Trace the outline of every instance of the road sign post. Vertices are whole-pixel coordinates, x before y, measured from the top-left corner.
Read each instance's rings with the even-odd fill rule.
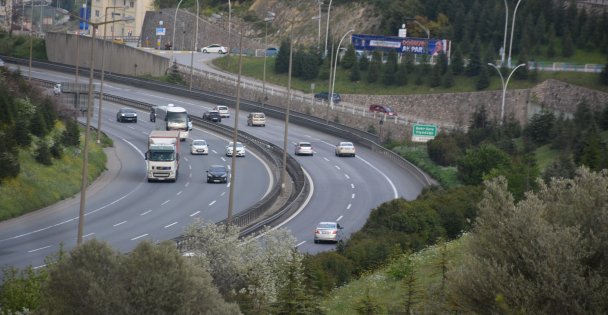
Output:
[[[415,142],[426,142],[430,140],[434,139],[437,134],[437,126],[435,125],[429,125],[415,124],[413,125],[412,136],[412,141]]]

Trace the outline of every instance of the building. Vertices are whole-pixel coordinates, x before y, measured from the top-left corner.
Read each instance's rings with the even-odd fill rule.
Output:
[[[146,11],[154,11],[153,0],[91,0],[91,21],[95,23],[114,20],[120,20],[126,17],[133,17],[134,21],[126,22],[123,21],[114,23],[108,23],[105,27],[101,26],[96,32],[100,38],[104,37],[119,38],[130,37],[134,36],[137,37],[141,36],[143,23]]]

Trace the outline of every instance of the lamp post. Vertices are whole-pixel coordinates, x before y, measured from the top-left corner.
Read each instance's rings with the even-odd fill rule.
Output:
[[[318,24],[318,38],[317,51],[321,50],[320,49],[321,39],[321,26],[322,10],[323,0],[317,0],[318,2],[319,7]]]
[[[331,91],[329,97],[329,103],[328,101],[329,106],[333,109],[333,102],[335,85],[335,81],[337,64],[337,59],[338,61],[340,47],[342,42],[346,37],[349,33],[354,32],[354,29],[350,29],[343,35],[339,42],[334,59],[333,73],[332,80]]]
[[[91,25],[93,29],[91,43],[91,50],[89,76],[88,91],[87,109],[86,122],[85,139],[83,151],[83,162],[82,177],[81,190],[79,214],[78,232],[77,237],[77,245],[81,245],[83,241],[84,215],[84,211],[86,200],[86,191],[88,180],[88,157],[90,133],[91,115],[93,104],[93,85],[94,63],[94,45],[96,38],[96,30],[101,25],[124,21],[132,21],[134,18],[125,18],[118,20],[99,22],[92,22],[78,17],[79,20],[84,21]]]
[[[199,8],[200,8],[198,0],[196,0],[197,7],[196,16],[196,32],[195,37],[194,48],[191,53],[190,74],[189,90],[192,91],[193,77],[193,67],[194,51],[198,49],[198,43],[199,23]]]
[[[234,189],[235,187],[234,182],[236,175],[236,157],[237,153],[236,149],[236,145],[238,138],[238,119],[240,108],[240,100],[242,61],[242,54],[239,54],[239,58],[237,82],[236,101],[234,123],[232,142],[233,142],[231,161],[231,175],[230,179],[229,200],[228,210],[226,231],[228,231],[229,226],[232,224],[232,220],[234,203]],[[243,49],[242,48],[243,32],[243,26],[242,23],[240,29],[239,50]]]
[[[501,67],[504,63],[506,46],[507,33],[508,23],[508,7],[507,0],[503,0],[505,5],[505,19],[504,36],[501,57]]]
[[[330,0],[328,8],[327,20],[326,25],[325,44],[324,53],[324,57],[327,57],[327,53],[328,37],[329,24],[330,18],[330,12],[331,8],[332,0]]]
[[[228,0],[229,11],[228,24],[228,38],[227,51],[228,49],[227,56],[227,64],[228,70],[230,67],[231,47],[231,4],[230,0]]]
[[[500,70],[497,66],[492,63],[488,63],[488,65],[494,68],[498,73],[501,79],[503,92],[502,95],[501,113],[500,120],[500,125],[503,125],[504,115],[505,102],[506,92],[507,86],[510,79],[514,72],[519,68],[526,65],[527,64],[520,64],[512,70],[507,78],[506,83],[503,76]]]
[[[267,42],[267,30],[268,22],[273,21],[276,13],[268,11],[267,14],[268,16],[264,19],[265,25],[265,47],[264,54],[263,75],[263,93],[264,97],[262,101],[262,106],[264,106],[264,102],[265,102],[267,98],[266,89],[265,84],[266,86],[266,69],[267,51],[268,47]]]
[[[430,30],[414,18],[407,18],[406,21],[412,21],[422,28],[425,32],[427,35],[427,41],[425,49],[426,51],[427,56],[428,54],[428,48],[430,37]]]
[[[510,42],[508,60],[508,67],[511,68],[511,56],[513,37],[513,33],[515,24],[515,20],[518,7],[521,2],[521,0],[518,0],[518,1],[515,7],[513,15],[511,27]]]
[[[101,63],[101,69],[100,92],[98,113],[97,134],[97,143],[100,143],[101,137],[102,112],[103,96],[104,98],[103,91],[104,76],[105,70],[104,72],[105,56],[105,48],[107,40],[107,23],[108,9],[124,8],[117,6],[111,6],[105,8],[104,22],[104,30],[103,32],[104,36],[104,40],[102,44],[102,49],[101,54],[102,58]],[[118,13],[112,12],[112,21],[115,15],[121,15]]]
[[[283,148],[282,165],[282,169],[280,178],[281,186],[281,194],[285,193],[287,174],[286,167],[287,157],[288,135],[289,120],[291,101],[291,81],[292,71],[293,49],[293,23],[290,30],[290,36],[288,76],[288,92],[287,90],[288,97],[285,115],[284,138]]]
[[[177,14],[180,6],[183,0],[180,0],[178,3],[174,16],[173,31],[171,44],[173,45],[171,51],[171,58],[172,62],[174,58],[174,54],[173,52],[175,49],[175,40],[176,22]],[[183,47],[182,48],[183,50]]]

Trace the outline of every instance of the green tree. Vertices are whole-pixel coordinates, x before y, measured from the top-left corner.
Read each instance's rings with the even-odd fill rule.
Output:
[[[286,39],[281,42],[279,50],[275,59],[275,64],[274,69],[275,73],[279,74],[283,74],[288,73],[289,67],[290,43],[290,39]]]
[[[529,193],[525,199],[517,203],[508,191],[506,179],[500,177],[487,182],[483,200],[479,205],[479,213],[473,231],[467,239],[463,263],[449,274],[449,292],[458,303],[458,310],[468,313],[514,313],[547,314],[604,313],[608,306],[605,300],[608,290],[606,284],[608,259],[605,253],[608,240],[608,216],[604,215],[605,205],[608,200],[608,173],[592,173],[588,169],[581,168],[574,179],[554,179],[548,183],[540,181],[538,191]]]
[[[47,281],[48,275],[45,269],[35,269],[30,266],[21,270],[14,267],[5,267],[3,270],[3,281],[0,287],[0,302],[2,314],[20,314],[17,312],[24,312],[25,310],[34,311],[40,308],[42,300],[42,292],[43,284]]]
[[[482,67],[479,71],[479,75],[476,83],[476,87],[477,91],[486,89],[490,84],[490,76],[488,67]]]
[[[449,67],[452,71],[454,75],[459,75],[463,73],[464,73],[465,68],[464,63],[464,59],[461,50],[457,47],[456,47],[452,58]]]
[[[429,85],[432,89],[441,85],[441,69],[438,65],[434,65],[432,69],[429,78]]]
[[[368,71],[370,62],[369,61],[367,54],[364,53],[362,57],[360,58],[359,62],[359,66],[361,71]]]
[[[347,70],[352,68],[356,62],[357,60],[354,45],[350,44],[347,49],[340,61],[340,64],[342,68]]]
[[[575,48],[571,33],[570,31],[566,31],[562,39],[562,51],[561,55],[564,57],[571,57],[573,54],[574,56]]]
[[[62,143],[70,148],[72,146],[77,148],[80,144],[80,130],[77,121],[74,119],[68,118],[65,120],[66,128],[64,132],[63,131]]]
[[[467,76],[472,77],[478,76],[483,68],[481,64],[481,46],[479,40],[475,40],[473,45],[472,50],[469,56],[469,62],[466,67],[465,71]]]
[[[43,114],[40,110],[37,110],[36,113],[32,118],[30,124],[30,132],[34,135],[38,137],[44,137],[49,131],[45,120]]]
[[[52,158],[50,150],[48,144],[43,140],[42,140],[38,142],[38,147],[36,151],[35,158],[38,163],[42,164],[47,166],[52,165]]]
[[[457,141],[455,135],[449,135],[445,133],[441,133],[427,143],[427,151],[430,159],[434,162],[442,166],[452,166],[456,165],[457,160],[463,152],[464,148],[461,147]]]
[[[574,153],[575,153],[575,160],[578,166],[584,165],[592,170],[597,171],[601,170],[604,165],[604,161],[603,152],[605,155],[606,149],[596,124],[594,123],[582,134],[582,138]]]
[[[454,86],[454,78],[453,71],[451,67],[448,67],[448,68],[445,74],[442,78],[442,86],[445,88],[450,88]]]
[[[319,73],[318,57],[315,53],[305,52],[301,57],[301,70],[300,77],[305,80],[311,80],[317,77]]]
[[[170,83],[179,84],[184,84],[185,82],[180,73],[179,70],[176,60],[175,59],[172,65],[168,71],[167,81]]]
[[[543,174],[543,178],[546,182],[550,182],[554,178],[561,178],[570,179],[574,177],[576,169],[576,166],[570,154],[562,152],[559,156],[559,158],[555,160],[550,164],[546,168]]]
[[[379,314],[383,312],[383,308],[379,302],[371,294],[370,296],[369,288],[366,288],[365,295],[357,300],[354,308],[357,314],[364,315],[372,315]]]
[[[403,63],[399,65],[398,66],[395,81],[398,87],[399,86],[406,86],[408,82],[408,74],[406,65]]]
[[[387,56],[387,62],[382,66],[383,73],[382,80],[383,84],[388,86],[396,84],[396,73],[398,69],[397,60],[397,53],[392,49]]]
[[[483,182],[483,176],[489,174],[494,169],[507,169],[510,165],[510,159],[508,155],[492,144],[483,144],[475,149],[470,149],[457,161],[458,175],[459,179],[465,184],[470,185],[477,185]]]
[[[349,78],[351,82],[357,82],[361,80],[361,74],[360,69],[359,62],[355,61],[351,70]]]
[[[374,83],[378,81],[380,73],[381,73],[382,69],[382,65],[381,56],[379,52],[378,51],[374,51],[372,55],[372,59],[370,63],[367,75],[367,82],[370,83]]]
[[[0,165],[3,165],[0,168],[0,183],[3,179],[8,178],[15,177],[19,174],[20,170],[19,153],[17,148],[17,144],[14,138],[10,133],[3,131],[0,127]]]
[[[544,109],[539,113],[533,115],[524,131],[524,135],[530,139],[534,143],[540,146],[551,142],[552,139],[554,139],[554,127],[556,123],[556,119],[553,112]]]

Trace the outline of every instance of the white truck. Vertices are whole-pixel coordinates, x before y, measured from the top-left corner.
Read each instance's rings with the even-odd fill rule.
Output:
[[[157,181],[166,181],[175,182],[178,176],[179,163],[180,131],[176,130],[166,131],[154,130],[149,134],[148,145],[148,150],[145,155],[145,159],[147,160],[147,174],[148,182]]]

